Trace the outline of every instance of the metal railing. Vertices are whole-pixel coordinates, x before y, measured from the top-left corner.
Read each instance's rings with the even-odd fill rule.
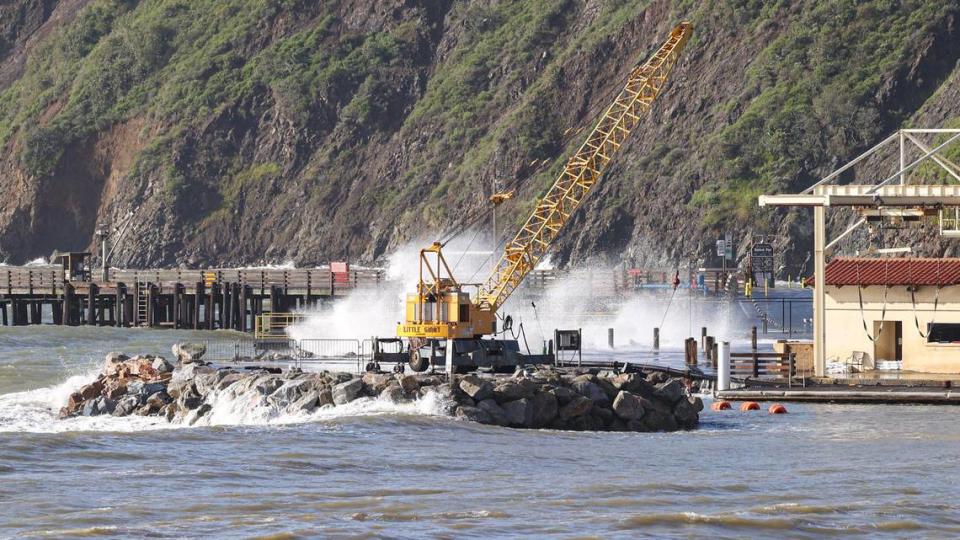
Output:
[[[288,327],[301,322],[305,320],[306,316],[304,313],[280,313],[273,312],[258,315],[255,320],[254,338],[259,341],[270,340],[284,340],[288,339],[286,331]]]

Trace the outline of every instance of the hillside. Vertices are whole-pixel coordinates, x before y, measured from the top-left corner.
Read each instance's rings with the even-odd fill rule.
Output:
[[[289,260],[306,265],[340,259],[373,262],[407,241],[432,237],[468,210],[484,203],[493,179],[520,186],[518,199],[504,207],[504,223],[516,223],[562,167],[564,152],[580,143],[564,133],[589,125],[631,66],[654,50],[677,21],[691,19],[696,29],[667,90],[561,240],[558,262],[633,258],[637,264],[659,264],[707,255],[718,232],[779,234],[789,269],[802,264],[810,233],[809,216],[757,209],[756,196],[764,191],[801,189],[902,125],[960,126],[958,2],[937,0],[790,1],[730,0],[722,2],[625,0],[429,1],[345,0],[326,2],[299,0],[16,0],[0,5],[0,147],[0,261],[20,262],[61,249],[90,247],[97,222],[118,223],[133,212],[132,224],[114,262],[121,265],[234,264]]]

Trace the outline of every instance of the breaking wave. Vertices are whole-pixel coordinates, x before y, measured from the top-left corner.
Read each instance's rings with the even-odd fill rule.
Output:
[[[33,433],[54,433],[87,431],[128,432],[191,427],[189,414],[182,422],[167,422],[164,418],[135,416],[117,417],[107,415],[88,417],[81,416],[64,419],[58,418],[59,411],[66,404],[70,394],[97,377],[99,370],[93,370],[85,374],[72,376],[55,385],[28,391],[0,395],[0,433],[22,432]],[[207,414],[194,421],[192,426],[276,425],[331,421],[359,416],[394,415],[442,416],[446,405],[436,393],[429,393],[422,399],[405,403],[396,403],[380,398],[362,398],[337,407],[318,409],[312,412],[291,413],[259,400],[255,400],[251,394],[232,395],[228,389],[214,393],[208,401],[212,408]]]

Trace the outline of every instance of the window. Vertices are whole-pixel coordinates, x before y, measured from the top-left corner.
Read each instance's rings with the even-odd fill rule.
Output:
[[[459,308],[458,319],[459,322],[469,322],[469,304],[459,304]]]
[[[927,328],[927,343],[953,343],[960,344],[960,324],[950,323],[928,323]]]

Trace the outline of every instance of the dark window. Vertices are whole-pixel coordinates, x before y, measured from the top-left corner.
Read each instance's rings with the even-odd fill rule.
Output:
[[[931,343],[956,343],[960,344],[960,324],[944,323],[928,323],[927,341]]]
[[[458,304],[459,308],[458,319],[459,322],[469,322],[469,304]]]

